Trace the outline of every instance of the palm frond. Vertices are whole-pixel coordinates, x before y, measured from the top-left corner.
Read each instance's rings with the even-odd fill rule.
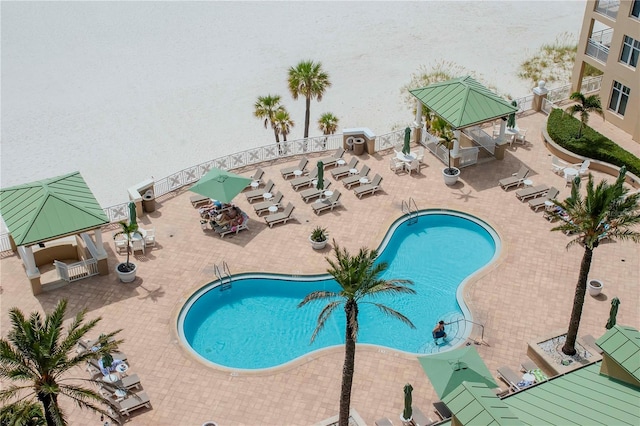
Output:
[[[325,306],[319,315],[317,322],[316,328],[315,328],[310,341],[313,343],[317,335],[324,327],[327,320],[335,310],[342,302],[340,301],[331,302]]]

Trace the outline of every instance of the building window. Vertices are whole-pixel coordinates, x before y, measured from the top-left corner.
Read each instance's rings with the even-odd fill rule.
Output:
[[[634,0],[632,7],[631,14],[631,16],[636,17],[634,18],[640,19],[640,0]]]
[[[609,106],[608,108],[621,115],[624,116],[626,108],[630,93],[630,88],[627,87],[616,81],[614,81],[613,89]]]
[[[637,67],[638,57],[640,54],[640,41],[636,40],[631,37],[625,35],[623,45],[620,62],[624,63],[633,67]]]

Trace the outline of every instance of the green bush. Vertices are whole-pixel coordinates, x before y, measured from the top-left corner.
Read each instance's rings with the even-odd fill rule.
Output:
[[[576,140],[579,130],[581,121],[560,109],[554,109],[548,117],[547,126],[547,131],[550,137],[559,145],[565,149],[576,154],[612,164],[620,167],[625,166],[629,172],[640,177],[640,159],[631,153],[625,150],[612,141],[588,126],[584,126],[582,137]],[[602,119],[597,116],[593,119]]]

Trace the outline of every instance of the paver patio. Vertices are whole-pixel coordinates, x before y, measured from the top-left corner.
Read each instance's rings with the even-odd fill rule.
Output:
[[[583,250],[579,246],[566,250],[567,236],[549,230],[554,226],[515,198],[514,191],[503,191],[496,182],[525,165],[531,169],[533,183],[559,187],[561,199],[569,194],[563,178],[551,172],[551,156],[543,145],[540,130],[547,116],[532,113],[518,119],[519,127],[528,129],[528,146],[514,145],[502,161],[492,161],[463,169],[460,182],[451,188],[444,185],[441,174],[442,164],[428,152],[425,156],[426,167],[418,175],[394,174],[389,168],[390,152],[361,156],[361,162],[383,176],[382,193],[360,199],[334,182],[341,189],[344,207],[317,217],[280,176],[279,169],[296,163],[298,159],[262,164],[266,179],[272,178],[285,200],[294,203],[296,220],[269,229],[240,194],[235,201],[250,217],[249,231],[223,238],[201,229],[197,212],[191,206],[187,189],[158,198],[158,210],[139,219],[140,226],[156,228],[156,247],[135,259],[139,267],[136,282],[122,285],[114,274],[88,279],[33,297],[18,255],[5,253],[1,261],[2,293],[2,336],[9,330],[8,310],[15,305],[24,311],[51,310],[60,298],[69,299],[69,314],[87,308],[88,318],[103,317],[95,333],[122,328],[122,351],[127,354],[132,371],[138,374],[154,408],[133,413],[130,425],[199,425],[210,419],[221,425],[310,425],[338,413],[343,349],[327,350],[275,371],[243,374],[206,367],[178,344],[175,325],[178,311],[189,294],[215,278],[213,265],[227,261],[232,273],[259,271],[297,274],[324,273],[331,248],[315,253],[306,238],[315,225],[324,225],[339,244],[353,251],[364,245],[377,248],[390,223],[401,215],[401,203],[411,195],[420,209],[441,208],[465,211],[486,220],[502,238],[502,251],[497,262],[466,286],[463,294],[475,321],[485,324],[484,343],[476,347],[492,373],[503,364],[516,368],[526,352],[526,342],[555,330],[566,331]],[[431,405],[438,398],[415,357],[394,350],[358,347],[352,405],[369,425],[384,415],[397,423],[403,407],[403,385],[409,381],[414,387],[414,404],[435,418]],[[638,327],[640,246],[628,242],[604,243],[594,253],[591,275],[606,283],[601,298],[586,297],[580,333],[601,336],[608,316],[611,298],[620,297],[619,323]],[[589,123],[640,157],[640,146],[614,127],[594,116]],[[100,425],[99,416],[62,401],[71,425]],[[111,271],[124,257],[115,253],[109,229],[104,232]],[[596,179],[614,178],[595,172]],[[77,371],[77,377],[87,377],[87,372]],[[238,171],[248,176],[252,169]]]

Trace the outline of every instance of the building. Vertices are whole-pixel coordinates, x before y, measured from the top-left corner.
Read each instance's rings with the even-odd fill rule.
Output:
[[[603,72],[603,78],[600,93],[605,119],[631,135],[633,140],[640,142],[640,74],[638,70],[640,51],[640,0],[587,0],[586,8],[580,35],[572,79],[572,92],[579,91],[587,63]]]

